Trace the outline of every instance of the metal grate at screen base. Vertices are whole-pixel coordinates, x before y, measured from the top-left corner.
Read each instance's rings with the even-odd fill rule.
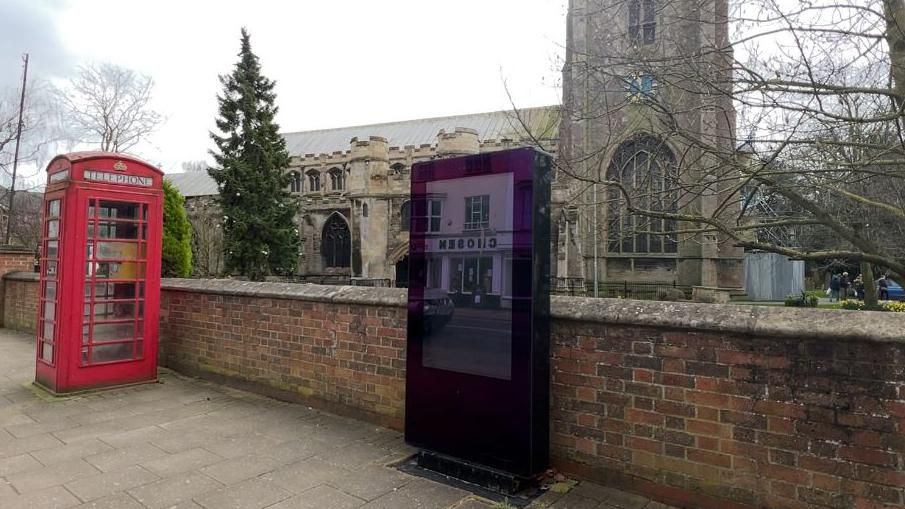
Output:
[[[525,507],[544,493],[536,479],[527,479],[505,472],[440,454],[422,450],[416,454],[396,464],[397,469],[407,474],[423,478],[463,490],[493,502],[507,503],[515,507]]]

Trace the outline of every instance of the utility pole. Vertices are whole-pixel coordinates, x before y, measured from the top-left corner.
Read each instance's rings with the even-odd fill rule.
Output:
[[[7,225],[4,244],[9,245],[11,237],[11,231],[13,223],[14,203],[15,187],[22,126],[23,122],[22,120],[26,90],[29,55],[26,53],[23,58],[24,62],[24,67],[19,109],[16,139],[13,164],[11,185],[9,191],[8,216]]]

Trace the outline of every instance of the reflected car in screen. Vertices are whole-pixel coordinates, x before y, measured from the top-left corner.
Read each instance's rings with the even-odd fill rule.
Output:
[[[441,331],[450,321],[453,317],[455,308],[454,304],[447,291],[442,289],[426,289],[424,296],[424,325],[426,334],[430,334]]]

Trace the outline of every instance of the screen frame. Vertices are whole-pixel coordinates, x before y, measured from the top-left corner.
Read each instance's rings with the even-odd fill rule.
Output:
[[[510,327],[512,344],[509,380],[423,366],[423,300],[426,283],[427,232],[417,230],[413,221],[410,227],[406,420],[405,437],[409,444],[422,449],[451,456],[525,477],[533,475],[545,469],[549,461],[549,324],[550,253],[550,197],[551,157],[531,147],[418,163],[412,166],[411,200],[429,199],[428,187],[430,183],[483,175],[512,174],[512,307]],[[531,214],[521,214],[526,206],[531,207]],[[530,196],[517,196],[527,190]]]

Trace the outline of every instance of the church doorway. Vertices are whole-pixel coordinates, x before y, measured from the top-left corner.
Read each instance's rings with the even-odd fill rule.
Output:
[[[408,255],[406,255],[396,263],[396,281],[395,286],[401,288],[407,288],[409,280],[409,272],[408,268],[409,260]]]

